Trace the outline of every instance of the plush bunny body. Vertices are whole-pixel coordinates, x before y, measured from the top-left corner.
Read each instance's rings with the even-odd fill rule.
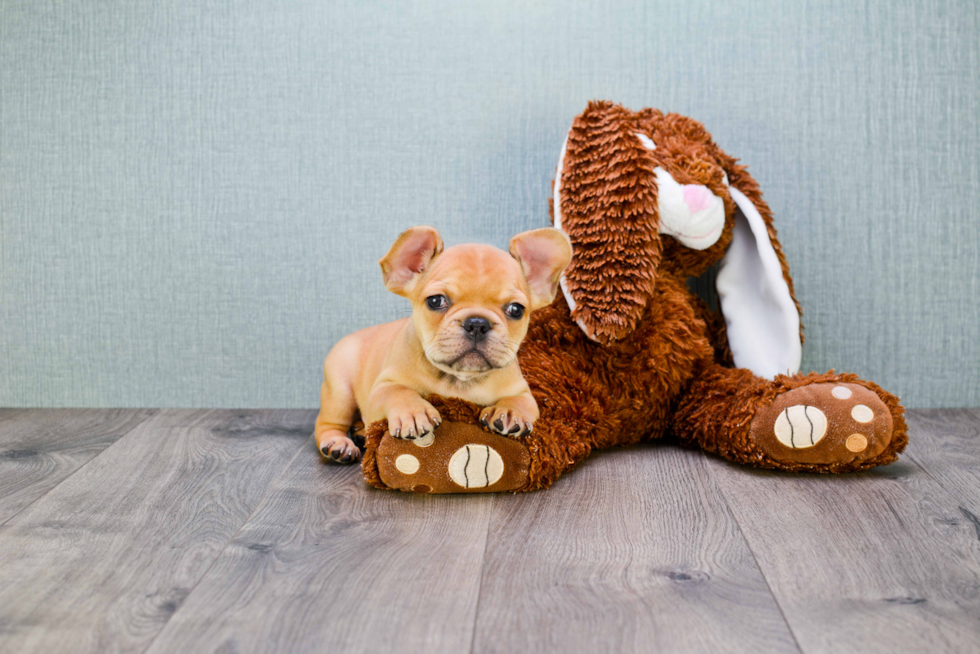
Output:
[[[433,398],[446,421],[436,432],[434,443],[421,448],[386,437],[383,422],[369,428],[364,466],[367,480],[377,486],[427,492],[526,490],[545,487],[595,449],[671,436],[737,462],[790,471],[843,472],[860,470],[894,461],[906,444],[906,429],[899,400],[872,383],[847,374],[798,374],[802,330],[791,279],[768,209],[753,178],[715,145],[698,121],[650,109],[634,112],[608,102],[595,102],[575,120],[562,151],[554,186],[552,221],[570,237],[574,255],[553,305],[534,313],[518,359],[541,412],[533,432],[520,443],[504,442],[476,426],[479,408],[456,400]],[[713,311],[688,289],[687,281],[716,265],[721,312]],[[408,476],[393,463],[401,456],[420,462]]]

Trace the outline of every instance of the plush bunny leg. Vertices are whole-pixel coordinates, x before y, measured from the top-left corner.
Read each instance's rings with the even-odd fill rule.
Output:
[[[838,473],[862,470],[895,461],[907,442],[904,410],[895,397],[874,384],[850,374],[819,374],[779,376],[773,381],[763,379],[746,370],[726,368],[713,363],[694,380],[678,406],[674,430],[680,439],[736,462],[781,470]]]

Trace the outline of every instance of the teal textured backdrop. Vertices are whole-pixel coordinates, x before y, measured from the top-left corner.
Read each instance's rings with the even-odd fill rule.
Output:
[[[701,119],[721,146],[750,166],[774,211],[805,313],[804,369],[854,371],[901,395],[910,407],[980,405],[980,4],[972,0],[789,2],[486,2],[245,1],[185,0],[167,2],[0,0],[0,405],[316,407],[323,356],[348,331],[408,314],[407,304],[384,290],[376,262],[402,228],[419,223],[435,224],[448,242],[481,241],[504,246],[512,233],[546,224],[550,180],[569,121],[594,97],[679,112]]]

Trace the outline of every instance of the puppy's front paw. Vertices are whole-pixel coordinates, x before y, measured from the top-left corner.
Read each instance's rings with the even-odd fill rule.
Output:
[[[533,431],[533,420],[519,409],[502,405],[497,405],[483,409],[480,415],[480,422],[487,429],[512,438],[522,438]]]
[[[389,433],[396,438],[411,440],[422,437],[432,432],[441,422],[441,418],[437,410],[425,400],[418,397],[417,401],[394,408],[387,417]]]
[[[323,439],[320,444],[320,451],[324,458],[330,461],[343,464],[347,464],[355,462],[360,458],[360,451],[354,442],[346,436],[338,435],[332,435]]]

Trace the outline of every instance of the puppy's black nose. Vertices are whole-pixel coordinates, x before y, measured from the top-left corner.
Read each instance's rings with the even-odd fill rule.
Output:
[[[462,327],[466,333],[467,337],[475,343],[484,340],[487,334],[492,328],[490,321],[482,317],[470,317],[463,320]]]

